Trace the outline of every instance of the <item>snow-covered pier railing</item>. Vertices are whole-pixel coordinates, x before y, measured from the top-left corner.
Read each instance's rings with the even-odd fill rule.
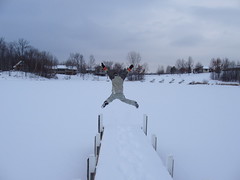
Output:
[[[147,133],[148,117],[144,115],[142,131],[139,127],[134,126],[120,125],[108,125],[107,127],[103,127],[103,122],[102,115],[98,115],[98,133],[95,137],[94,144],[94,154],[88,157],[88,170],[87,175],[88,180],[119,180],[126,179],[137,180],[141,179],[152,180],[172,180],[173,174],[173,168],[174,162],[172,156],[168,156],[167,169],[163,164],[160,158],[157,153],[157,137],[154,135],[152,135],[152,147],[147,137]]]

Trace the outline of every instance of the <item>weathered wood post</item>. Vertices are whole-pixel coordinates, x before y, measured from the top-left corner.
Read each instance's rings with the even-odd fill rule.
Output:
[[[157,138],[155,134],[153,134],[152,137],[152,145],[155,151],[157,151]]]
[[[87,160],[87,180],[94,180],[95,175],[96,161],[96,157],[94,155],[90,155],[88,159]]]
[[[172,178],[173,178],[174,170],[174,160],[172,155],[169,155],[167,158],[167,163],[166,161],[167,169],[168,171]]]
[[[145,113],[144,115],[143,120],[143,128],[142,126],[143,131],[145,134],[146,136],[147,134],[147,130],[148,126],[147,128],[148,124],[148,117]]]
[[[98,116],[98,132],[100,135],[100,141],[102,138],[104,129],[103,122],[103,115],[101,114],[99,115]]]
[[[96,158],[97,156],[97,160],[100,152],[101,139],[100,141],[100,135],[98,132],[96,136],[95,135],[94,144],[94,153]]]

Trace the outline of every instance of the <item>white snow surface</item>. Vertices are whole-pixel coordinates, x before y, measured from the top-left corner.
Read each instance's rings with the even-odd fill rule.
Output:
[[[167,155],[172,154],[175,160],[174,175],[174,180],[240,180],[240,174],[240,130],[239,112],[240,92],[239,86],[217,86],[215,81],[210,80],[209,74],[183,75],[146,76],[145,82],[132,82],[126,81],[124,85],[125,97],[136,100],[140,105],[139,109],[116,100],[109,105],[105,109],[101,109],[102,102],[111,94],[111,84],[106,77],[81,76],[61,76],[56,80],[50,80],[42,78],[30,78],[19,72],[11,73],[0,72],[0,180],[65,180],[86,179],[86,162],[88,155],[93,154],[93,141],[97,131],[97,116],[102,112],[104,124],[110,132],[117,128],[116,133],[124,131],[127,136],[117,136],[118,148],[114,149],[107,149],[108,152],[118,152],[117,159],[124,159],[116,172],[119,176],[112,175],[114,180],[123,180],[129,173],[129,179],[155,179],[154,173],[157,168],[161,172],[161,166],[148,167],[154,171],[151,175],[142,175],[141,166],[134,167],[132,172],[139,172],[130,174],[130,168],[126,170],[123,166],[129,167],[134,160],[144,161],[145,157],[137,151],[139,145],[138,141],[143,139],[140,135],[136,137],[135,129],[142,127],[143,114],[147,114],[149,118],[148,132],[149,136],[145,140],[150,142],[152,132],[158,137],[158,146],[156,159],[148,155],[152,162],[160,158],[165,166]],[[132,137],[136,143],[131,145],[136,155],[132,156],[133,152],[126,150],[124,144]],[[210,85],[187,85],[192,81],[208,81]],[[102,168],[110,164],[105,163]],[[173,83],[168,82],[175,78]],[[164,79],[163,83],[158,82]],[[184,79],[183,83],[179,83]]]

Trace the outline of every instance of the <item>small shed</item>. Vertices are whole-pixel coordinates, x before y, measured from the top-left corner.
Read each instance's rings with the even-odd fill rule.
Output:
[[[53,67],[55,73],[58,74],[75,75],[77,74],[77,67],[75,66],[58,65]]]
[[[210,68],[206,66],[203,66],[203,73],[209,73],[210,72]]]
[[[198,67],[194,69],[193,68],[193,73],[209,73],[210,72],[210,68],[206,66],[200,66]]]

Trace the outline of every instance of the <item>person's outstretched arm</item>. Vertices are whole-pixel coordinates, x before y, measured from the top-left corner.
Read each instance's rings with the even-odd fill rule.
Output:
[[[127,68],[128,73],[129,72],[133,69],[134,65],[133,67],[132,63],[129,67],[130,68]]]
[[[120,77],[124,80],[127,76],[130,71],[131,71],[134,66],[132,65],[129,66],[129,67],[121,72]]]
[[[107,74],[111,80],[114,78],[114,75],[112,71],[108,70],[108,69],[102,62],[101,64],[102,68]]]
[[[101,64],[102,68],[106,73],[108,70],[108,69],[102,62]]]

